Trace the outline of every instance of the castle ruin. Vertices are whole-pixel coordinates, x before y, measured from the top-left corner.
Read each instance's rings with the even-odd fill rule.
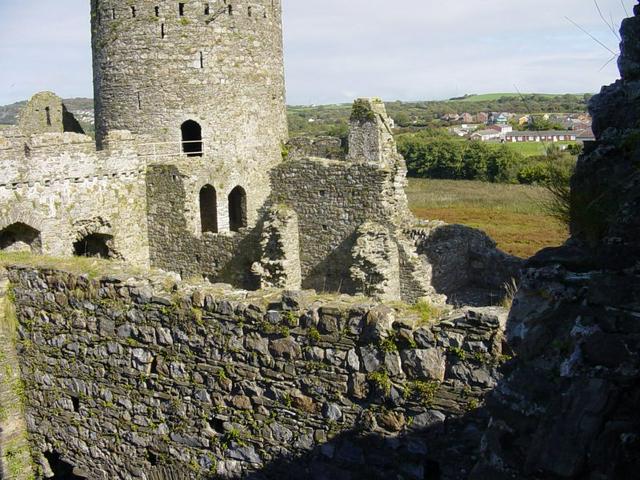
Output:
[[[477,232],[461,228],[447,234],[440,223],[418,225],[409,212],[404,191],[406,170],[404,160],[397,152],[383,103],[375,99],[356,100],[351,121],[348,157],[344,160],[317,159],[300,150],[286,156],[287,130],[284,91],[281,2],[200,2],[138,1],[136,5],[107,0],[94,0],[91,7],[96,126],[96,141],[86,135],[58,97],[49,92],[35,95],[21,114],[18,127],[0,133],[0,249],[27,250],[53,256],[84,255],[118,259],[134,265],[176,272],[184,278],[200,277],[249,289],[270,287],[309,288],[412,302],[425,298],[437,303],[471,285],[500,295],[501,284],[513,277],[518,262],[496,251],[494,243]],[[472,270],[485,268],[483,257],[494,263],[495,278],[478,280]]]

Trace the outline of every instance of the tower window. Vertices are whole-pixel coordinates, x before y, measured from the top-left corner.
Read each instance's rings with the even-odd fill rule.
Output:
[[[204,67],[204,59],[203,52],[199,52],[199,56],[200,68],[203,69]]]
[[[131,8],[131,12],[132,18],[135,18],[136,16],[136,7],[134,6],[129,7]]]
[[[46,106],[48,107],[45,107],[46,121],[47,126],[52,126],[51,115],[50,107]]]
[[[200,125],[196,122],[192,120],[188,120],[181,125],[182,141],[182,149],[185,154],[190,157],[199,156],[203,156],[202,130]]]
[[[161,25],[161,38],[163,38],[164,39],[166,35],[165,29],[165,25],[163,22]]]
[[[185,10],[184,12],[185,4],[186,3],[179,3],[179,16],[184,16]]]
[[[211,4],[208,3],[204,4],[204,15],[210,15],[210,5]]]
[[[210,185],[206,185],[200,190],[199,199],[201,223],[201,229],[202,233],[218,233],[217,216],[217,200],[216,191],[214,187]]]
[[[141,95],[138,91],[137,96],[137,100],[138,110],[140,110],[142,109],[141,96]]]
[[[245,228],[247,225],[247,211],[246,192],[242,187],[238,186],[231,191],[228,198],[229,216],[230,230],[237,233],[241,228]]]
[[[161,16],[160,15],[160,10],[159,6],[155,6],[154,9],[156,18],[157,17]]]
[[[248,8],[248,16],[251,17],[252,17],[252,8],[250,5]]]
[[[232,5],[228,5],[228,13],[229,15],[233,15],[233,7]]]
[[[112,8],[112,19],[115,20],[116,18],[116,9],[114,8]]]

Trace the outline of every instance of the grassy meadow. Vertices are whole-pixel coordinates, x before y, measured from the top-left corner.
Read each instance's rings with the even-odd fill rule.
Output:
[[[568,237],[568,229],[546,212],[546,205],[549,200],[549,194],[544,188],[533,186],[490,183],[475,181],[418,179],[411,178],[407,190],[409,204],[414,214],[421,219],[440,220],[450,223],[462,224],[481,229],[491,236],[502,250],[516,256],[528,258],[544,247],[561,245]]]

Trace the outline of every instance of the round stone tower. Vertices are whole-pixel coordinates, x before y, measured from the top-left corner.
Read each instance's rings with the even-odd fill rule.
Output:
[[[247,191],[250,217],[260,201],[266,199],[265,172],[281,160],[281,145],[287,138],[282,36],[281,0],[129,0],[91,0],[96,138],[100,149],[112,130],[129,130],[140,136],[140,143],[151,143],[156,156],[182,155],[190,165],[189,176],[203,178],[217,190],[219,218],[217,222],[221,231],[228,228],[228,214],[220,197],[227,194],[237,185]],[[200,227],[196,204],[191,210],[195,231]],[[193,189],[203,187],[193,178]]]

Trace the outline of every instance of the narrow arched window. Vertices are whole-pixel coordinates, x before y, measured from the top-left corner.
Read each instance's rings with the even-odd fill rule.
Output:
[[[247,209],[246,192],[242,187],[238,186],[231,191],[228,198],[229,216],[230,230],[236,232],[243,228],[247,227]]]
[[[203,156],[202,130],[200,125],[196,122],[192,120],[188,120],[182,124],[181,128],[182,138],[182,151],[190,157],[197,156]]]
[[[45,107],[46,122],[47,126],[52,126],[51,114],[50,107],[46,106],[48,107]]]
[[[202,233],[218,233],[217,212],[217,200],[216,191],[214,187],[210,185],[205,185],[200,191],[199,198],[201,229]]]

